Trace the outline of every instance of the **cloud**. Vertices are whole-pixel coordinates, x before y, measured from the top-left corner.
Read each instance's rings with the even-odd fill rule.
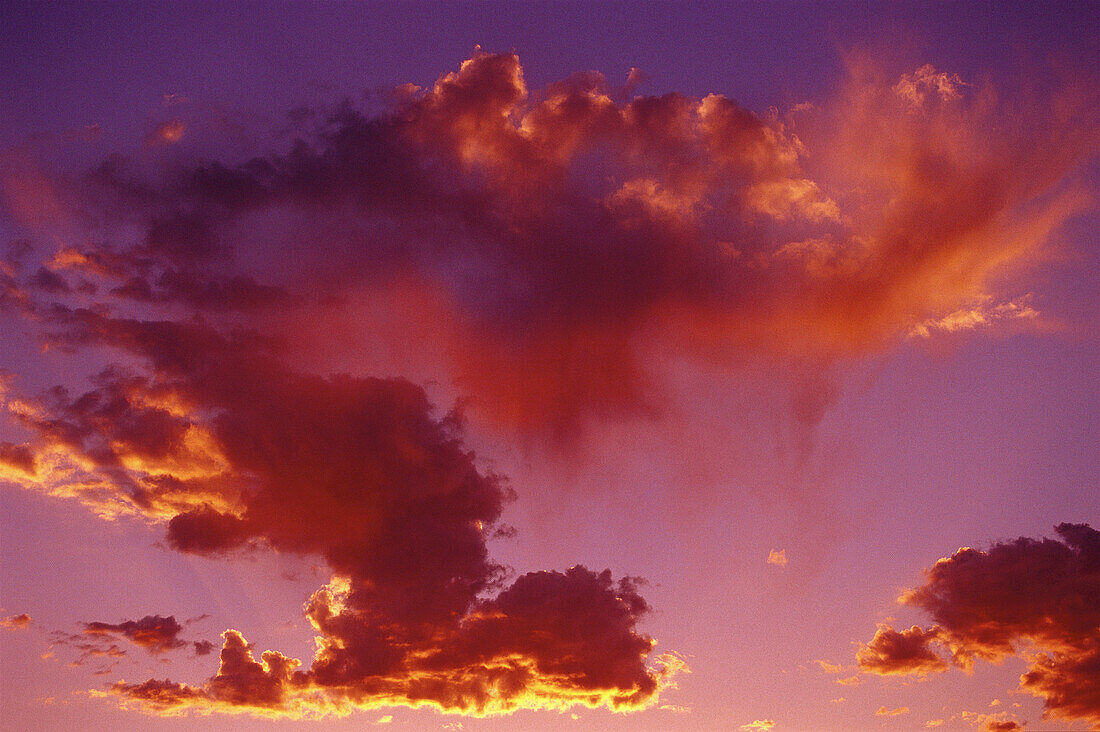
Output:
[[[60,647],[74,650],[78,653],[68,665],[72,667],[79,667],[91,662],[99,663],[94,672],[98,675],[112,672],[117,665],[118,661],[128,654],[114,642],[115,636],[108,634],[98,634],[70,633],[56,630],[49,633],[50,640],[49,648],[42,658],[54,657],[54,649]]]
[[[1013,720],[987,720],[982,728],[988,732],[1008,732],[1014,730],[1020,730],[1025,729],[1019,723]]]
[[[171,145],[179,142],[183,137],[186,130],[186,125],[181,119],[174,119],[161,123],[156,127],[145,137],[145,146],[167,145]]]
[[[121,636],[155,654],[163,653],[189,645],[178,637],[184,627],[175,620],[174,616],[162,617],[158,615],[150,615],[137,620],[127,620],[117,624],[98,622],[84,623],[83,634],[93,636]]]
[[[643,705],[655,696],[661,678],[637,663],[651,650],[652,641],[633,633],[634,614],[644,604],[626,581],[613,585],[608,571],[597,575],[579,566],[565,573],[543,572],[526,574],[493,599],[479,602],[458,628],[404,652],[394,650],[348,603],[350,590],[325,588],[316,592],[307,605],[307,615],[320,633],[318,653],[310,670],[296,671],[301,662],[267,650],[257,663],[249,645],[234,629],[225,632],[219,672],[201,687],[154,680],[136,684],[116,683],[109,691],[122,697],[124,704],[156,713],[171,714],[190,709],[300,718],[346,713],[348,709],[431,705],[442,710],[481,716],[524,708],[565,709],[575,704],[627,709]],[[660,673],[669,674],[678,669],[671,658]],[[619,658],[607,658],[612,648]],[[377,658],[380,651],[391,660]]]
[[[1057,112],[1034,100],[993,104],[952,76],[926,68],[900,81],[879,78],[857,63],[836,96],[790,117],[754,113],[723,96],[627,96],[589,72],[531,91],[516,55],[478,53],[427,89],[405,88],[378,114],[345,107],[315,115],[318,127],[289,148],[239,163],[174,161],[171,170],[147,172],[119,157],[59,184],[26,160],[2,161],[3,200],[12,220],[39,240],[0,268],[0,304],[32,323],[52,350],[114,355],[88,385],[60,384],[34,397],[12,396],[5,405],[29,443],[0,448],[4,480],[85,503],[105,518],[131,513],[163,526],[170,549],[214,557],[265,550],[321,556],[333,576],[305,605],[319,645],[308,667],[271,650],[256,658],[239,632],[226,630],[218,673],[196,686],[155,679],[112,687],[123,702],[165,714],[194,708],[297,717],[397,704],[482,714],[583,705],[628,709],[650,705],[683,661],[653,655],[654,641],[636,628],[649,610],[635,582],[579,567],[521,575],[512,582],[486,550],[512,489],[466,447],[461,411],[439,414],[422,388],[407,379],[321,374],[296,361],[318,339],[339,350],[329,326],[363,311],[352,332],[398,354],[391,374],[437,362],[466,398],[466,409],[507,432],[566,443],[590,420],[654,414],[664,397],[660,364],[683,359],[733,368],[749,355],[814,366],[887,347],[920,327],[934,335],[978,302],[986,320],[1014,295],[993,288],[994,277],[1037,256],[1059,225],[1087,205],[1073,185],[1098,143],[1089,100],[1065,96]],[[869,646],[865,663],[888,669],[907,642],[918,658],[934,638],[883,630]],[[1051,699],[1078,693],[1057,655],[1027,683]],[[836,391],[813,379],[790,407],[801,423],[819,420]],[[110,242],[53,245],[51,228],[76,223],[118,235]],[[150,143],[178,142],[184,127],[155,130]]]
[[[900,632],[882,625],[871,642],[861,647],[857,657],[861,670],[876,674],[919,673],[947,670],[949,663],[969,670],[976,660],[996,661],[1015,654],[1027,657],[1029,668],[1021,677],[1021,688],[1044,700],[1044,718],[1069,720],[1080,719],[1100,727],[1100,636],[1100,605],[1094,601],[1100,581],[1100,533],[1087,525],[1062,523],[1055,528],[1060,540],[1023,538],[997,543],[984,551],[964,547],[926,570],[924,584],[902,595],[900,602],[926,611],[935,623],[927,629],[916,626]]]
[[[193,642],[194,654],[197,656],[205,656],[212,652],[216,647],[214,644],[206,640]]]
[[[765,731],[774,728],[776,724],[773,720],[767,719],[765,720],[754,720],[753,722],[741,725],[740,729],[750,732],[757,730]]]
[[[930,96],[934,101],[945,102],[958,99],[962,96],[962,87],[968,85],[956,74],[950,74],[943,72],[937,72],[931,64],[926,64],[910,74],[903,74],[900,80],[893,88],[895,94],[908,102],[914,107],[922,107]]]
[[[784,567],[788,564],[788,560],[785,554],[784,548],[779,550],[771,550],[768,555],[767,560],[767,564],[770,564]]]
[[[890,709],[884,706],[880,706],[880,708],[875,712],[876,716],[901,716],[909,713],[911,710],[907,707],[901,707]]]
[[[937,672],[947,670],[947,664],[929,647],[929,643],[936,640],[938,632],[934,630],[926,631],[917,625],[905,630],[897,631],[889,626],[880,626],[871,642],[861,646],[857,654],[857,663],[861,671],[883,675]]]
[[[1026,727],[1014,719],[1010,719],[1008,713],[1002,712],[994,714],[977,713],[966,711],[961,712],[961,717],[975,727],[979,725],[984,732],[995,732],[1015,730],[1021,730]]]
[[[0,441],[0,469],[7,469],[3,472],[15,471],[33,477],[37,471],[37,464],[33,453],[26,445],[15,445],[11,443]]]
[[[1035,308],[992,287],[994,277],[1033,261],[1062,222],[1090,204],[1074,185],[1082,165],[1097,151],[1092,99],[1060,90],[1058,113],[1040,99],[1001,98],[927,66],[896,81],[883,78],[867,60],[855,61],[833,97],[795,115],[755,114],[720,94],[622,97],[593,71],[531,91],[516,55],[479,53],[426,89],[394,96],[391,108],[369,115],[342,105],[289,150],[235,164],[204,162],[156,177],[113,158],[85,178],[84,207],[115,214],[137,228],[132,240],[81,248],[79,256],[118,263],[100,287],[122,302],[223,311],[280,311],[289,336],[303,338],[340,303],[369,300],[399,286],[415,291],[417,307],[399,310],[401,341],[414,335],[440,344],[436,359],[471,398],[471,409],[504,426],[569,437],[585,420],[646,413],[660,406],[662,389],[654,353],[734,364],[747,353],[817,362],[884,348],[904,337],[1032,318]],[[294,297],[315,308],[284,314]],[[47,270],[39,288],[59,283]]]
[[[32,622],[31,615],[24,613],[10,616],[0,619],[0,628],[11,630],[20,630],[28,628]]]
[[[164,523],[168,546],[182,552],[213,556],[263,549],[322,556],[334,577],[307,602],[304,612],[317,631],[317,652],[309,668],[272,650],[255,659],[240,632],[225,631],[219,672],[199,687],[155,680],[111,687],[124,702],[160,714],[195,708],[293,717],[403,704],[481,715],[530,708],[563,709],[575,704],[630,709],[654,704],[661,686],[684,665],[674,657],[650,659],[655,641],[635,629],[649,609],[633,580],[576,566],[565,572],[531,572],[505,584],[505,570],[489,558],[486,545],[512,492],[502,477],[479,469],[474,454],[462,445],[462,418],[456,411],[438,418],[423,389],[402,379],[323,377],[296,372],[283,365],[255,333],[226,336],[202,324],[110,318],[93,312],[54,310],[57,343],[116,347],[138,361],[126,369],[111,366],[93,379],[94,389],[79,395],[53,389],[15,416],[36,436],[35,449],[57,464],[64,453],[72,472],[57,469],[41,478],[56,493],[75,477],[100,491],[80,496],[101,510],[108,505]],[[148,616],[139,621],[86,624],[84,635],[120,635],[156,653],[189,645],[178,637],[181,626],[173,617]]]
[[[936,319],[930,319],[916,325],[910,330],[910,336],[929,338],[933,332],[954,332],[973,329],[991,324],[997,321],[1007,321],[1019,319],[1028,320],[1038,318],[1040,313],[1031,306],[1031,296],[1025,296],[1012,301],[991,305],[987,302],[980,302],[969,308],[958,310]]]

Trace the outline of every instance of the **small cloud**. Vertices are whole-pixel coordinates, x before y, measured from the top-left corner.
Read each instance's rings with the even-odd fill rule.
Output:
[[[0,620],[0,628],[15,630],[24,629],[30,626],[32,620],[29,614],[24,613],[17,615],[13,615]]]
[[[843,672],[844,668],[842,665],[836,664],[820,659],[816,659],[814,663],[818,664],[824,673],[831,674],[838,674]]]
[[[740,729],[749,732],[756,730],[764,731],[772,729],[776,724],[773,720],[767,719],[765,720],[755,720],[752,722],[741,726]]]
[[[910,328],[909,337],[917,337],[930,338],[934,331],[945,332],[955,332],[989,326],[999,321],[1022,320],[1035,320],[1041,315],[1032,305],[1033,296],[1029,293],[1014,300],[991,305],[991,298],[987,297],[969,307],[953,311],[945,316],[925,320]]]
[[[766,563],[779,566],[785,566],[788,564],[788,560],[785,554],[785,549],[774,550],[774,549],[769,552]]]
[[[385,715],[377,720],[376,724],[380,724],[379,725],[392,723],[393,719],[393,715]]]
[[[889,709],[884,706],[880,706],[880,708],[875,712],[876,716],[898,716],[908,714],[911,710],[907,707],[900,707],[892,709]]]
[[[862,679],[857,675],[853,675],[842,679],[837,679],[835,683],[846,686],[856,686],[862,683]]]
[[[100,622],[84,623],[83,635],[88,636],[108,637],[113,636],[126,638],[135,644],[143,647],[151,653],[158,654],[184,647],[188,643],[177,638],[182,628],[174,616],[162,617],[158,615],[148,615],[138,620],[128,620],[115,624]],[[196,655],[204,655],[202,642],[196,642],[195,647]],[[205,652],[209,652],[213,648],[207,648]]]
[[[1023,729],[1022,725],[1013,720],[988,720],[983,728],[984,732],[1010,732]]]
[[[178,143],[182,138],[186,129],[185,123],[179,119],[173,119],[159,125],[145,137],[145,146],[168,145]]]
[[[914,108],[922,106],[928,97],[937,98],[943,102],[961,97],[962,93],[960,87],[969,85],[956,74],[949,74],[945,72],[939,72],[930,64],[926,64],[910,74],[903,74],[899,81],[894,87],[894,92]]]
[[[935,627],[926,630],[915,625],[910,628],[899,631],[886,624],[881,624],[871,643],[862,644],[857,655],[857,662],[860,669],[866,672],[883,675],[926,674],[932,672],[941,672],[947,670],[947,665],[930,646],[939,641],[940,631]]]
[[[637,67],[631,67],[627,77],[627,80],[626,84],[628,92],[632,92],[637,86],[647,81],[649,77]]]
[[[932,728],[939,727],[945,724],[945,719],[935,719],[933,720],[928,720],[925,724],[925,728]]]
[[[846,697],[838,697],[840,698],[835,698],[830,700],[830,703],[838,704],[843,703],[846,701]]]

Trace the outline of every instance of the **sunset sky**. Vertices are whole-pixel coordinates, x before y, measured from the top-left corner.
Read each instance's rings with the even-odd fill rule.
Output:
[[[120,3],[1,2],[0,18],[0,726],[5,729],[826,730],[1100,730],[1100,13],[1098,3]]]

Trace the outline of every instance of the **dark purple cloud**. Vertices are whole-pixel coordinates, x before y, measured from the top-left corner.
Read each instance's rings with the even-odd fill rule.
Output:
[[[83,634],[89,636],[122,637],[152,653],[163,653],[190,645],[178,637],[183,628],[173,616],[163,617],[156,615],[150,615],[137,620],[128,620],[115,624],[100,622],[84,623]]]
[[[965,547],[926,570],[924,584],[902,595],[901,602],[928,612],[934,624],[926,629],[915,626],[901,633],[884,625],[869,644],[862,646],[857,657],[861,670],[876,674],[917,673],[946,670],[948,665],[942,653],[956,666],[969,669],[976,659],[992,661],[1022,653],[1029,643],[1042,651],[1029,656],[1029,670],[1020,678],[1022,688],[1044,699],[1046,718],[1083,719],[1100,728],[1100,613],[1100,533],[1087,525],[1063,523],[1055,527],[1060,539],[1019,539],[997,543],[983,551]]]

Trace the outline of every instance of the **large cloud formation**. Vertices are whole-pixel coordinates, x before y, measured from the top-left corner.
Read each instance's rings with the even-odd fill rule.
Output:
[[[1057,104],[1011,103],[930,67],[889,79],[856,60],[836,100],[758,116],[723,96],[631,96],[589,72],[532,92],[515,54],[478,54],[428,88],[395,89],[384,112],[319,111],[286,149],[242,161],[181,162],[195,129],[171,145],[174,165],[156,171],[116,156],[78,179],[49,176],[20,154],[0,160],[5,210],[29,239],[10,243],[0,265],[0,309],[41,333],[47,347],[99,366],[89,388],[65,383],[28,397],[0,373],[7,413],[29,436],[27,444],[0,443],[0,476],[11,483],[78,499],[106,518],[129,513],[163,525],[171,549],[214,557],[261,549],[322,557],[333,577],[304,607],[319,642],[310,666],[271,650],[256,657],[240,632],[226,630],[219,672],[198,686],[156,679],[111,687],[126,703],[166,714],[194,708],[298,716],[392,703],[480,714],[584,704],[625,710],[651,704],[679,661],[652,657],[654,642],[635,625],[649,610],[634,581],[586,569],[528,573],[509,583],[486,549],[511,493],[503,478],[482,468],[464,441],[461,413],[438,414],[422,387],[405,378],[374,378],[362,373],[418,374],[423,361],[437,362],[478,415],[507,433],[566,439],[589,420],[650,411],[661,399],[659,364],[681,358],[735,365],[748,354],[814,363],[882,347],[896,339],[1035,317],[1025,293],[998,291],[992,279],[1038,255],[1057,227],[1086,204],[1075,174],[1096,151],[1095,98],[1071,88],[1058,92]],[[306,356],[343,339],[356,342],[357,374],[333,375]],[[1037,665],[1034,687],[1054,688],[1056,672]],[[802,411],[811,419],[826,399],[811,395]]]
[[[1100,533],[1086,524],[1061,524],[1055,528],[1062,540],[1021,538],[996,544],[984,551],[964,547],[926,570],[925,584],[902,595],[900,602],[929,612],[934,625],[899,631],[883,625],[869,644],[862,646],[856,658],[862,671],[878,674],[908,674],[946,671],[950,664],[968,670],[976,660],[994,661],[1021,653],[1029,659],[1029,668],[1021,678],[1021,688],[1044,699],[1046,717],[1087,720],[1100,730]]]
[[[38,435],[45,480],[75,493],[107,515],[128,512],[166,521],[167,544],[183,552],[218,556],[248,546],[324,557],[335,579],[311,597],[305,612],[318,633],[318,651],[309,670],[297,670],[300,662],[269,650],[256,662],[240,633],[226,630],[219,673],[201,687],[152,681],[114,686],[113,691],[157,713],[199,707],[297,716],[388,704],[432,704],[444,710],[482,714],[577,704],[633,709],[653,702],[664,678],[679,666],[673,657],[647,666],[655,641],[634,629],[648,608],[632,581],[575,567],[566,572],[531,572],[505,586],[503,568],[489,560],[486,544],[511,493],[500,476],[480,471],[461,441],[461,419],[456,412],[437,420],[422,388],[403,380],[310,376],[286,369],[255,336],[226,337],[202,325],[112,318],[87,311],[53,311],[56,343],[111,345],[139,358],[145,369],[108,368],[95,378],[96,388],[74,397],[59,388],[15,411],[24,426]],[[84,633],[121,634],[156,651],[177,642],[175,620],[152,617],[121,624],[90,623]]]
[[[440,360],[478,412],[512,428],[570,433],[586,418],[647,410],[661,400],[653,352],[734,362],[748,352],[814,360],[878,348],[898,338],[1033,318],[1038,313],[1022,293],[994,289],[991,279],[1035,256],[1059,224],[1088,204],[1074,175],[1097,151],[1096,96],[1075,86],[1013,101],[926,66],[895,81],[853,55],[848,80],[829,102],[759,116],[718,93],[700,99],[674,94],[628,98],[595,73],[581,73],[536,92],[528,89],[517,56],[479,53],[426,89],[396,90],[386,111],[368,116],[347,105],[317,117],[287,151],[238,163],[205,162],[154,177],[115,157],[64,194],[44,195],[41,176],[10,176],[7,199],[24,220],[38,221],[67,200],[127,235],[112,243],[64,248],[39,268],[28,269],[22,287],[77,295],[81,289],[136,304],[272,315],[291,340],[314,343],[317,319],[335,321],[334,300],[359,323],[392,322],[373,333],[375,350]]]

